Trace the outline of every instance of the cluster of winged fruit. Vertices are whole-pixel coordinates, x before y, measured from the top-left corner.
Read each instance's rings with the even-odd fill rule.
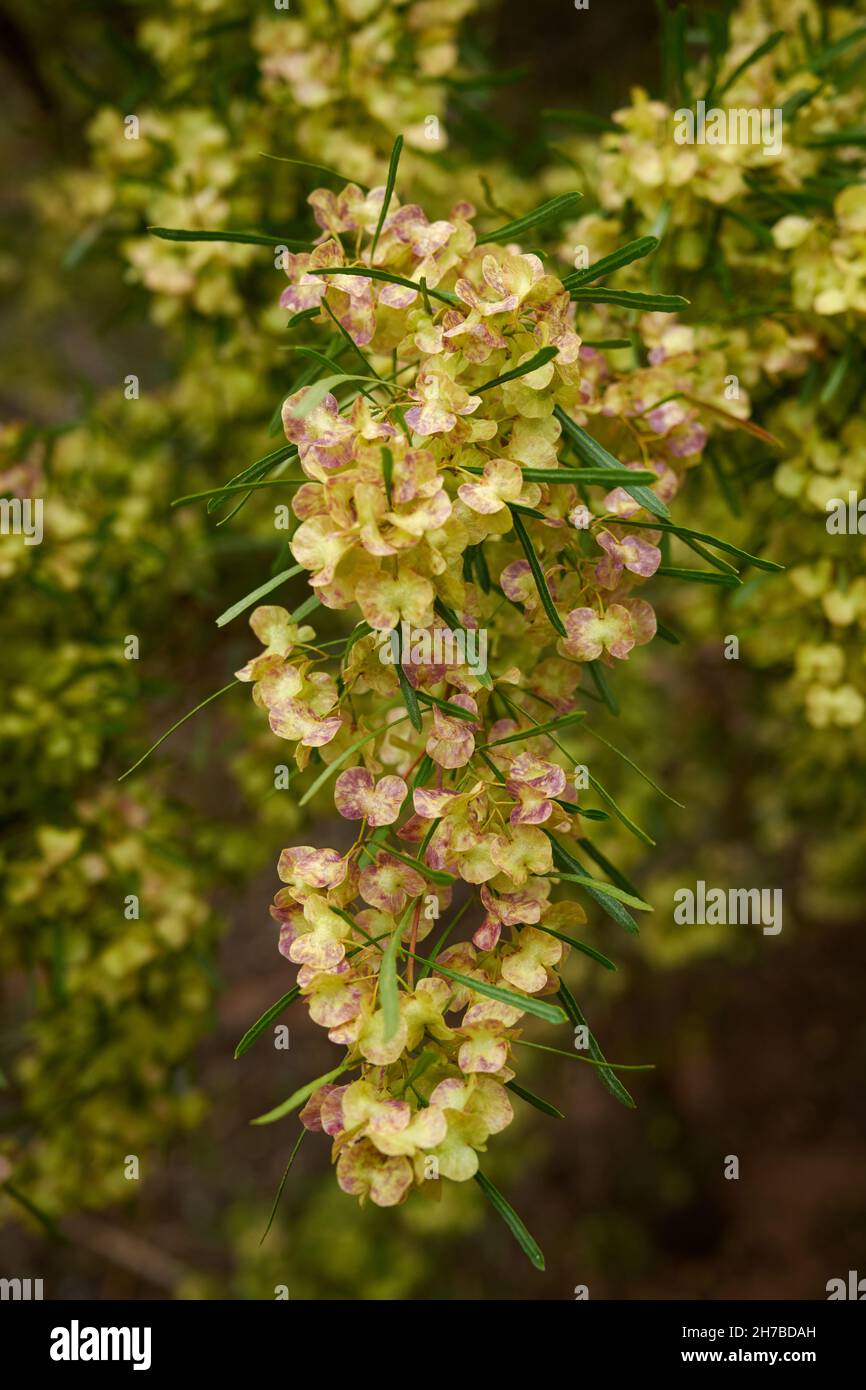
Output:
[[[617,380],[600,350],[582,346],[569,287],[517,241],[519,226],[478,237],[467,202],[435,222],[382,187],[366,192],[351,183],[338,194],[319,189],[309,197],[321,233],[312,251],[288,256],[282,306],[331,330],[330,364],[352,347],[353,366],[289,394],[281,410],[286,437],[296,449],[291,550],[312,588],[302,619],[321,606],[348,613],[355,623],[347,639],[318,646],[315,628],[279,606],[258,607],[250,624],[265,648],[239,671],[276,734],[292,743],[298,768],[320,768],[303,801],[332,780],[336,811],[359,830],[349,849],[298,846],[283,850],[273,914],[311,1016],[346,1053],[333,1072],[295,1094],[304,1125],[332,1136],[340,1187],[383,1206],[396,1204],[425,1181],[474,1177],[489,1137],[511,1121],[515,1055],[528,1016],[560,1024],[581,1016],[559,973],[586,915],[572,894],[587,891],[614,916],[645,905],[615,885],[590,877],[577,858],[588,769],[567,742],[586,715],[580,705],[607,689],[607,672],[656,635],[656,614],[640,590],[660,565],[659,529],[685,469],[699,461],[707,434],[694,407],[678,399],[675,367],[660,353]],[[485,634],[490,667],[465,660],[466,636]],[[457,940],[454,930],[467,912],[472,936]],[[647,315],[645,332],[658,335],[657,316]],[[450,912],[432,947],[424,941]]]

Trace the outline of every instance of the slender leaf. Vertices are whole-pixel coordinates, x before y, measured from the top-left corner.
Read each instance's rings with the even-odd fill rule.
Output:
[[[409,681],[401,662],[398,662],[396,667],[399,684],[404,703],[412,726],[420,732],[422,728],[422,717],[416,692]]]
[[[406,714],[399,717],[392,722],[372,730],[354,742],[339,755],[315,780],[307,790],[299,803],[300,807],[305,805],[336,772],[342,764],[369,741],[383,733],[391,730],[410,716]]]
[[[398,134],[394,142],[390,158],[384,196],[370,251],[370,261],[373,261],[379,238],[387,215],[388,209],[394,190],[398,165],[404,142],[402,134]]]
[[[525,232],[554,218],[562,218],[571,214],[575,206],[583,195],[576,191],[557,196],[541,205],[533,211],[477,238],[477,245],[493,242],[504,242],[520,240]]]
[[[249,1122],[256,1125],[270,1124],[286,1116],[304,1104],[317,1089],[333,1081],[350,1069],[351,1064],[344,1061],[332,1070],[305,1084],[278,1106]]]
[[[739,576],[715,571],[708,571],[686,567],[666,566],[661,566],[655,571],[656,575],[684,581],[702,583],[726,587],[737,588],[741,583]]]
[[[553,1105],[539,1097],[531,1091],[512,1080],[505,1083],[507,1089],[543,1113],[554,1118],[565,1118],[564,1114]]]
[[[600,1079],[614,1097],[628,1108],[636,1110],[636,1105],[631,1095],[613,1071],[608,1066],[604,1065],[599,1070]],[[559,994],[571,1022],[575,1026],[587,1026],[585,1018],[569,988],[561,979]],[[606,1060],[593,1034],[589,1031],[589,1050],[593,1059],[605,1064]]]
[[[618,804],[613,797],[592,774],[589,774],[589,780],[592,787],[611,809],[614,814],[629,831],[644,844],[650,847],[654,847],[656,843],[649,834],[641,829]]]
[[[648,522],[640,522],[629,519],[627,525],[645,529],[658,530],[677,535],[684,539],[693,539],[731,555],[759,569],[769,572],[783,572],[785,567],[781,565],[754,555],[737,546],[706,533],[672,523],[665,523],[660,521]]]
[[[266,1011],[247,1031],[238,1043],[234,1053],[234,1058],[238,1059],[247,1052],[275,1019],[281,1015],[300,994],[300,986],[294,986]]]
[[[419,700],[426,704],[433,705],[440,709],[451,717],[461,719],[465,722],[478,723],[478,716],[452,702],[433,695],[428,692],[420,690],[416,692]]]
[[[546,364],[558,355],[559,349],[551,345],[540,348],[530,359],[474,389],[474,394],[480,394],[510,381],[527,375]]]
[[[329,166],[301,159],[275,155],[259,150],[260,157],[310,170],[321,176],[333,178],[346,185],[353,182],[367,192],[367,185],[362,184],[358,179],[351,180],[343,174]]]
[[[600,664],[595,660],[586,663],[591,678],[601,699],[615,717],[620,715],[620,707],[608,681],[606,673]]]
[[[433,882],[449,887],[458,881],[454,875],[442,870],[432,869],[421,860],[389,846],[387,852],[411,867]]]
[[[567,633],[553,600],[538,556],[522,521],[512,506],[511,511],[513,527],[529,564],[542,605],[553,628],[559,635],[566,637]]]
[[[587,839],[581,838],[577,842],[602,871],[615,883],[626,891],[633,893],[637,898],[641,896],[640,892],[633,883],[612,864],[610,860]]]
[[[681,809],[686,809],[684,805],[668,793],[660,786],[637,764],[627,755],[587,724],[586,732],[601,742],[618,756],[629,766],[661,796]]]
[[[270,1230],[278,1208],[286,1182],[298,1152],[305,1137],[308,1132],[306,1128],[302,1125],[296,1142],[293,1148],[276,1193],[267,1224],[260,1240],[259,1245],[263,1244]]]
[[[611,897],[637,910],[646,911],[653,911],[651,905],[612,884],[604,883],[599,885],[597,880],[584,874],[576,874],[560,871],[556,871],[555,877],[559,880],[577,883],[581,886],[601,887],[607,896]]]
[[[534,723],[529,729],[521,730],[492,742],[479,745],[480,748],[488,749],[538,736],[547,732],[569,726],[582,721],[586,715],[586,711],[575,711],[563,715],[544,723]]]
[[[235,679],[219,690],[213,693],[177,721],[125,772],[117,779],[119,783],[130,775],[185,722],[218,697],[241,683]]]
[[[611,289],[604,287],[579,287],[570,290],[572,299],[579,302],[606,303],[641,312],[651,312],[674,313],[689,307],[690,301],[678,295],[668,295]]]
[[[670,513],[665,503],[649,488],[629,482],[630,470],[573,420],[558,405],[553,412],[578,456],[587,464],[601,469],[608,468],[619,475],[613,481],[615,486],[620,486],[644,508],[664,520],[670,520]]]
[[[576,949],[611,971],[616,972],[617,968],[614,962],[593,947],[556,929],[550,928],[539,922],[536,929],[552,936]]]
[[[398,981],[397,976],[397,955],[401,948],[402,936],[405,927],[414,909],[414,904],[409,904],[391,935],[381,961],[379,976],[379,994],[383,1015],[383,1041],[388,1042],[397,1031],[400,1022]]]
[[[655,251],[659,244],[659,238],[652,236],[645,236],[631,241],[589,266],[569,274],[561,282],[569,290],[586,283],[594,282],[635,261],[643,258]]]
[[[524,480],[531,481],[570,484],[578,486],[599,485],[609,488],[613,481],[609,468],[597,468],[589,467],[577,469],[563,467],[554,469],[526,468],[522,470]],[[627,470],[635,484],[658,482],[658,475],[649,470]]]
[[[361,276],[399,285],[413,290],[420,293],[420,285],[414,281],[405,277],[373,267],[361,266],[316,268],[316,276],[339,275],[350,275]],[[459,299],[455,294],[437,289],[428,286],[427,292],[430,297],[438,299],[450,305],[455,305],[459,303]]]
[[[228,486],[236,486],[247,481],[258,481],[272,468],[297,455],[297,446],[293,444],[285,445],[254,462],[229,479]],[[213,492],[207,506],[208,513],[212,512],[220,506],[223,500],[221,496],[222,488]]]
[[[785,36],[785,30],[776,30],[766,39],[755,47],[734,69],[717,90],[717,95],[722,96],[748,68],[772,51]]]
[[[304,570],[304,566],[296,565],[288,569],[280,572],[226,610],[216,620],[217,627],[223,627],[263,597]]]
[[[491,1204],[500,1216],[527,1257],[536,1269],[544,1272],[545,1264],[543,1253],[518,1215],[495,1186],[482,1172],[478,1171],[474,1176],[476,1181]]]
[[[601,885],[590,887],[587,883],[585,890],[589,896],[593,898],[613,920],[631,935],[639,934],[638,924],[623,905],[605,893]],[[545,830],[547,837],[551,842],[555,864],[567,872],[583,876],[595,882],[575,856],[555,839],[551,833]]]
[[[523,995],[511,990],[457,972],[436,961],[406,950],[406,954],[412,955],[414,959],[431,968],[438,973],[468,989],[509,1005],[540,1018],[548,1023],[557,1024],[567,1021],[561,1009],[529,995]]]
[[[177,242],[221,242],[273,246],[284,246],[293,251],[312,251],[313,242],[297,241],[262,233],[234,230],[208,230],[182,229],[148,226],[147,231],[156,238]]]
[[[607,132],[618,133],[622,131],[622,127],[613,120],[593,113],[568,110],[550,109],[543,109],[541,113],[542,120],[571,126],[580,130],[595,132]]]

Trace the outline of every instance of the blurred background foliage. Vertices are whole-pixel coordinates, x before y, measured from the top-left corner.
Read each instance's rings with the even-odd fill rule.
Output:
[[[866,1045],[861,1011],[866,586],[856,540],[826,535],[823,504],[866,479],[866,441],[854,412],[863,392],[866,247],[857,187],[863,184],[864,8],[771,0],[671,9],[633,0],[579,12],[548,0],[530,8],[460,0],[310,0],[283,11],[247,0],[80,5],[67,14],[10,0],[0,5],[4,84],[12,112],[2,137],[3,191],[2,495],[45,497],[46,543],[0,537],[5,696],[0,722],[3,1013],[0,1160],[3,1272],[44,1276],[49,1297],[272,1297],[280,1285],[294,1298],[569,1298],[580,1283],[594,1296],[821,1297],[826,1280],[862,1259],[864,1133],[851,1104]],[[657,908],[636,944],[596,921],[596,944],[620,964],[616,975],[577,965],[607,1055],[657,1064],[636,1086],[638,1113],[620,1110],[591,1074],[539,1056],[527,1081],[567,1112],[563,1122],[524,1111],[489,1165],[549,1257],[539,1276],[467,1190],[393,1211],[359,1210],[334,1187],[323,1145],[302,1146],[266,1241],[260,1244],[295,1129],[249,1130],[247,1120],[332,1061],[306,1020],[292,1017],[288,1052],[260,1045],[235,1063],[237,1037],[289,984],[266,911],[277,853],[298,834],[299,811],[273,780],[283,754],[235,689],[194,717],[128,781],[115,781],[162,731],[229,680],[252,646],[241,617],[218,631],[214,618],[287,562],[265,493],[245,500],[242,524],[172,500],[216,486],[275,447],[273,409],[296,379],[269,248],[157,240],[146,227],[245,228],[286,239],[305,235],[312,171],[262,156],[309,161],[381,183],[395,134],[406,140],[400,181],[435,217],[462,195],[499,219],[573,186],[583,189],[580,220],[559,230],[563,270],[581,244],[593,260],[631,236],[663,232],[652,287],[691,299],[680,339],[659,348],[693,374],[697,394],[720,401],[728,372],[780,446],[723,426],[683,492],[688,523],[786,564],[784,576],[749,574],[739,590],[684,585],[659,597],[659,613],[681,644],[653,644],[618,679],[621,713],[600,727],[687,810],[664,798],[600,744],[586,758],[654,849],[611,818],[598,841]],[[726,103],[786,107],[785,152],[781,162],[702,147],[697,170],[675,165],[669,111],[722,87]],[[672,893],[695,882],[784,887],[784,933],[672,924]],[[723,1180],[724,1157],[740,1156],[741,1182]],[[129,1154],[141,1159],[141,1181],[123,1176]],[[299,584],[277,592],[289,608],[304,596]],[[724,659],[726,635],[740,637],[739,660]],[[128,894],[140,898],[140,919],[123,916]],[[640,286],[640,263],[616,282]],[[598,310],[597,338],[616,320]]]

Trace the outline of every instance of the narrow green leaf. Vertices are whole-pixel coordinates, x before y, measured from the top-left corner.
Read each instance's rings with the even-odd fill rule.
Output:
[[[655,571],[656,575],[686,581],[696,582],[726,587],[737,588],[741,583],[739,576],[715,571],[708,571],[686,567],[666,566],[661,566]]]
[[[557,879],[576,883],[584,887],[601,888],[606,895],[631,907],[636,910],[645,911],[653,911],[651,905],[612,884],[606,883],[599,884],[598,880],[584,874],[574,874],[558,870],[554,875]]]
[[[315,273],[319,276],[336,275],[350,275],[361,276],[399,285],[420,292],[420,285],[414,281],[405,277],[373,267],[360,266],[317,268]],[[430,297],[438,299],[450,305],[457,305],[460,301],[455,294],[437,289],[428,286],[427,293]]]
[[[399,996],[397,974],[397,956],[401,948],[403,930],[414,908],[414,904],[410,904],[392,933],[382,958],[379,975],[379,994],[383,1015],[383,1039],[386,1043],[393,1037],[399,1027]]]
[[[601,699],[614,716],[618,717],[620,713],[619,705],[608,681],[606,673],[597,660],[585,662],[591,678]]]
[[[748,68],[772,51],[785,36],[785,30],[778,30],[771,33],[769,37],[759,44],[740,62],[717,90],[717,95],[722,96]]]
[[[659,238],[652,236],[644,236],[629,242],[586,268],[575,271],[564,277],[562,283],[569,290],[586,283],[594,282],[635,261],[643,258],[655,251],[659,244]]]
[[[389,846],[387,852],[411,867],[431,881],[446,886],[450,886],[457,882],[457,877],[443,870],[432,869],[421,860]]]
[[[50,1215],[45,1212],[26,1195],[8,1181],[0,1184],[0,1191],[17,1203],[31,1216],[39,1222],[50,1239],[62,1244],[68,1243],[68,1239]]]
[[[820,393],[819,402],[822,407],[830,405],[838,394],[853,363],[855,355],[853,345],[849,342],[842,353],[836,361]],[[866,132],[864,132],[864,143],[866,143]]]
[[[562,218],[571,214],[575,206],[583,195],[576,191],[557,196],[541,205],[533,211],[477,238],[476,244],[481,245],[491,242],[519,240],[525,232],[554,218]]]
[[[646,487],[629,483],[630,471],[595,439],[572,420],[561,407],[556,406],[554,414],[575,451],[585,463],[601,469],[608,468],[620,475],[613,480],[615,486],[620,486],[644,508],[664,520],[670,520],[670,513],[665,503]]]
[[[435,765],[429,755],[425,753],[415,773],[412,784],[413,788],[425,786],[427,782],[433,773]]]
[[[660,521],[648,522],[633,521],[629,519],[626,525],[646,529],[658,530],[677,535],[684,539],[692,539],[733,556],[759,569],[769,572],[783,572],[785,567],[781,565],[754,555],[737,546],[707,533],[673,523]]]
[[[227,486],[237,486],[247,481],[251,482],[261,480],[265,474],[273,468],[297,455],[297,446],[293,444],[285,445],[254,462],[229,479]],[[223,500],[222,494],[223,488],[213,491],[207,505],[207,512],[211,513],[221,505]]]
[[[539,1097],[531,1091],[512,1080],[505,1083],[506,1087],[526,1102],[543,1113],[554,1118],[565,1118],[564,1114],[553,1105]]]
[[[394,190],[398,165],[404,142],[402,134],[398,134],[393,146],[390,158],[384,196],[370,251],[370,261],[373,261],[379,238],[387,215],[388,209]]]
[[[297,327],[302,323],[318,317],[320,312],[320,307],[317,305],[314,307],[296,312],[288,321],[287,327],[292,328]]]
[[[825,148],[852,145],[866,145],[866,128],[860,127],[821,134],[803,142],[807,148]]]
[[[185,722],[218,697],[241,683],[235,679],[219,690],[213,693],[177,721],[125,772],[117,779],[119,783],[130,775]]]
[[[544,109],[540,112],[543,121],[567,125],[580,130],[596,132],[607,132],[620,133],[623,128],[612,119],[592,113],[573,110]]]
[[[738,572],[735,567],[719,555],[715,554],[701,543],[696,540],[684,536],[680,538],[687,547],[702,560],[720,572],[739,577]]]
[[[321,605],[321,600],[314,594],[310,594],[289,616],[290,623],[297,623],[302,621],[306,618]]]
[[[476,1181],[491,1204],[500,1216],[527,1257],[536,1269],[544,1272],[545,1264],[543,1253],[518,1215],[495,1186],[482,1172],[478,1171],[474,1176]]]
[[[410,721],[415,729],[420,732],[422,728],[422,717],[416,692],[409,681],[401,663],[399,661],[396,665],[396,671],[402,696]]]
[[[503,987],[459,973],[435,961],[406,950],[405,953],[449,979],[473,991],[520,1009],[553,1024],[560,1024],[567,1020],[561,1009],[529,995],[523,995]]]
[[[393,505],[392,496],[393,472],[394,464],[392,451],[386,446],[381,446],[381,455],[383,478],[387,501],[390,509]]]
[[[480,394],[510,381],[527,375],[545,365],[558,355],[559,349],[553,345],[542,347],[532,357],[523,363],[474,389],[474,394]]]
[[[308,1131],[305,1127],[301,1126],[300,1132],[291,1153],[277,1190],[268,1221],[259,1243],[261,1247],[269,1233],[279,1205],[286,1182],[300,1147]]]
[[[642,896],[640,890],[599,850],[587,838],[581,838],[576,842],[590,857],[599,868],[615,883],[620,887],[638,897]]]
[[[546,926],[542,923],[538,923],[536,929],[552,936],[576,949],[597,962],[610,971],[617,972],[617,967],[614,962],[591,946],[558,930]]]
[[[298,804],[304,806],[336,772],[343,763],[368,742],[388,730],[391,730],[410,716],[406,714],[399,717],[390,724],[384,725],[370,731],[352,744],[330,764],[325,769],[315,780],[307,790]]]
[[[675,798],[669,794],[626,754],[610,742],[587,724],[585,731],[602,743],[619,757],[629,766],[661,796],[681,809],[687,808]]]
[[[866,25],[862,25],[850,31],[841,38],[818,53],[809,65],[813,72],[819,73],[832,66],[835,62],[848,48],[866,38]]]
[[[345,1061],[331,1071],[324,1074],[305,1084],[278,1106],[263,1115],[251,1120],[251,1124],[260,1125],[273,1123],[302,1106],[310,1097],[320,1087],[333,1081],[350,1069],[350,1064]]]
[[[572,300],[579,302],[606,303],[641,312],[653,312],[674,313],[689,307],[690,301],[678,295],[654,294],[634,291],[610,289],[603,287],[577,287],[570,291]]]
[[[289,251],[310,251],[314,248],[312,242],[299,241],[262,233],[231,230],[206,230],[182,229],[148,226],[147,231],[156,238],[177,242],[225,242],[271,246],[286,246]]]
[[[562,638],[568,635],[553,601],[539,558],[523,523],[512,507],[511,514],[513,527],[529,564],[542,605],[553,628]]]
[[[474,724],[478,722],[478,716],[456,704],[452,702],[433,695],[425,691],[417,691],[417,696],[423,703],[436,706],[451,717],[455,717]]]
[[[599,1069],[606,1068],[611,1071],[646,1071],[655,1070],[655,1064],[622,1064],[585,1056],[579,1050],[569,1051],[521,1038],[514,1040],[517,1045],[543,1051],[550,1054],[560,1056],[572,1061]]]
[[[171,507],[178,507],[196,501],[217,496],[221,499],[233,493],[246,492],[273,487],[297,487],[306,482],[307,478],[296,478],[294,479],[271,479],[246,483],[238,485],[228,484],[221,488],[216,495],[212,489],[188,495],[172,500]]]
[[[590,468],[572,469],[563,467],[554,469],[526,468],[522,470],[523,476],[526,480],[554,484],[559,483],[580,486],[599,485],[609,488],[618,481],[612,478],[609,468]],[[629,475],[635,484],[658,482],[658,475],[648,470],[628,470]]]
[[[363,381],[381,385],[381,381],[377,378],[365,375],[339,373],[332,376],[320,379],[308,387],[302,399],[296,403],[291,412],[291,419],[302,420],[321,404],[325,396],[336,387],[353,382]]]
[[[589,774],[590,785],[612,810],[614,814],[629,831],[644,844],[653,848],[657,842],[637,825],[618,804],[613,797],[592,774]]]
[[[581,721],[586,717],[586,711],[575,711],[542,723],[533,722],[532,726],[528,729],[518,731],[489,743],[481,744],[479,748],[489,749],[520,741],[572,725]]]
[[[302,571],[304,567],[300,565],[296,565],[288,569],[280,572],[226,610],[216,620],[217,627],[223,627],[263,597]]]
[[[234,1053],[234,1058],[238,1059],[251,1048],[257,1040],[274,1020],[281,1015],[300,994],[300,986],[294,986],[264,1013],[247,1031],[238,1043]]]
[[[565,871],[589,878],[594,886],[585,885],[585,890],[613,920],[631,935],[639,935],[639,929],[636,921],[622,904],[608,896],[570,851],[557,841],[551,833],[544,830],[552,846],[554,862]]]
[[[636,1110],[636,1105],[632,1097],[616,1075],[608,1066],[602,1066],[599,1070],[600,1079],[614,1097],[628,1108]],[[561,979],[559,994],[571,1022],[575,1026],[587,1026],[585,1018],[569,988]],[[589,1051],[594,1059],[604,1064],[606,1060],[593,1034],[589,1030]]]
[[[368,186],[363,184],[357,179],[352,180],[333,168],[313,162],[301,159],[274,155],[263,151],[259,151],[260,157],[310,170],[321,176],[333,178],[345,185],[353,182],[366,192]]]
[[[628,338],[610,338],[597,340],[582,339],[581,346],[601,350],[620,350],[629,348],[633,346],[632,340]]]

